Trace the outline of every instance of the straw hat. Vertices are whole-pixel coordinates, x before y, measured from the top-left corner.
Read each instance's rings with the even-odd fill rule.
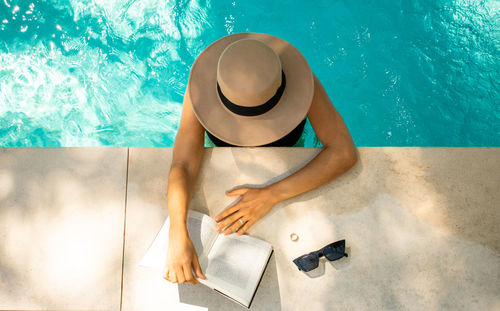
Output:
[[[195,114],[206,130],[216,137],[230,144],[241,146],[259,146],[274,142],[291,132],[306,116],[312,101],[314,90],[313,74],[307,62],[300,52],[288,42],[272,35],[256,33],[238,33],[221,38],[210,45],[196,58],[190,73],[187,91]]]

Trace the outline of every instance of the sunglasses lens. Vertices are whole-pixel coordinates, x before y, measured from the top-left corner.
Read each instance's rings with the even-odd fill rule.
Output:
[[[319,263],[319,257],[324,256],[331,261],[337,260],[345,256],[346,257],[349,255],[345,253],[345,240],[341,240],[330,244],[326,246],[322,249],[299,257],[293,260],[299,269],[306,272],[310,271],[318,267]]]
[[[297,267],[301,270],[302,270],[306,272],[310,271],[318,267],[319,259],[317,255],[315,254],[309,254],[298,257],[292,261],[297,265]]]
[[[328,253],[324,253],[325,257],[329,260],[332,261],[337,260],[345,256],[343,252],[330,252]]]
[[[322,249],[322,251],[324,255],[328,260],[333,261],[341,258],[345,256],[347,257],[347,255],[345,252],[345,240],[341,240],[328,245]]]

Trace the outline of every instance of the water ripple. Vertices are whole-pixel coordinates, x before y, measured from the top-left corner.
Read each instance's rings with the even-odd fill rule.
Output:
[[[210,43],[226,34],[247,31],[272,33],[291,42],[304,54],[348,125],[357,145],[370,146],[394,145],[447,146],[500,146],[500,56],[500,18],[498,1],[478,0],[439,1],[429,0],[395,2],[390,0],[370,1],[339,1],[319,0],[313,5],[304,1],[293,1],[285,6],[278,2],[259,0],[251,3],[243,1],[178,0],[58,0],[18,1],[2,0],[0,4],[0,146],[171,146],[177,129],[183,96],[191,65],[198,54]],[[303,143],[308,146],[320,145],[308,123]]]

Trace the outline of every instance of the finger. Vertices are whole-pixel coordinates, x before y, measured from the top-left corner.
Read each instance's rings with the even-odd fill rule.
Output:
[[[183,284],[185,282],[185,278],[182,266],[177,266],[175,271],[175,275],[179,284]]]
[[[197,277],[199,278],[206,279],[206,277],[203,273],[197,256],[194,256],[192,262],[193,268]]]
[[[173,269],[169,270],[166,270],[166,274],[164,278],[168,281],[174,283],[178,282],[177,281],[176,275]]]
[[[248,188],[237,188],[232,190],[226,191],[226,195],[229,196],[240,196],[244,194],[248,191]]]
[[[238,220],[242,218],[241,217],[237,217],[239,218],[235,219],[235,222],[231,223],[226,229],[225,228],[223,232],[226,236],[227,235],[237,230],[243,224]],[[243,222],[244,224],[244,221]]]
[[[221,213],[215,217],[215,221],[219,222],[220,221],[230,215],[237,211],[240,208],[238,204],[236,204],[231,207],[228,208]]]
[[[162,278],[166,279],[167,281],[168,279],[168,270],[167,266],[165,266],[162,271]]]
[[[187,264],[183,266],[184,275],[186,279],[186,282],[188,282],[194,285],[195,284],[199,283],[198,282],[194,277],[192,273],[191,267],[192,266]]]
[[[240,236],[244,234],[253,224],[253,222],[249,221],[248,220],[245,224],[238,229],[237,234]]]
[[[236,212],[232,214],[222,221],[216,226],[216,231],[219,232],[225,228],[229,226],[239,219],[243,216],[241,212],[237,211]]]

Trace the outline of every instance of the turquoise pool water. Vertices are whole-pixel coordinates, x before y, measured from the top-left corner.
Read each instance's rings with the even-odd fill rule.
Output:
[[[333,102],[344,118],[358,146],[500,146],[500,57],[500,5],[498,1],[445,0],[301,1],[255,1],[79,0],[14,1],[0,0],[0,146],[172,146],[180,116],[182,98],[192,62],[207,45],[225,34],[249,31],[271,33],[292,43],[304,54],[313,70],[323,83]],[[308,124],[301,144],[307,146],[319,145]]]

